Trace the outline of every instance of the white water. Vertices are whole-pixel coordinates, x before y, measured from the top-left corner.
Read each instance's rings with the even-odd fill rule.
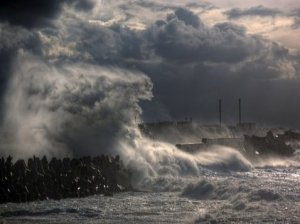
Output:
[[[49,223],[300,223],[300,170],[298,153],[294,158],[286,160],[270,158],[253,165],[236,150],[231,148],[216,146],[209,151],[192,155],[181,151],[170,144],[151,140],[142,137],[137,129],[133,128],[130,132],[135,134],[130,135],[127,140],[122,142],[120,152],[126,165],[135,171],[133,183],[135,188],[142,191],[117,194],[113,197],[95,196],[77,199],[66,199],[58,201],[51,200],[31,203],[15,204],[11,203],[0,206],[0,223]]]
[[[14,153],[14,156],[26,156],[46,154],[53,155],[83,154],[116,153],[121,154],[125,164],[134,171],[133,186],[144,192],[123,193],[111,198],[96,196],[80,199],[69,199],[58,201],[46,201],[21,204],[12,204],[0,205],[0,221],[11,223],[27,222],[32,223],[144,223],[181,223],[211,221],[230,223],[256,223],[267,222],[295,223],[299,222],[300,182],[299,159],[286,160],[270,158],[253,165],[236,150],[225,147],[215,146],[208,151],[192,155],[181,151],[169,143],[150,140],[142,136],[136,126],[134,118],[140,116],[139,99],[151,99],[151,84],[147,78],[140,74],[95,66],[81,65],[67,65],[62,68],[47,64],[34,58],[29,60],[21,57],[19,61],[21,70],[17,70],[6,97],[7,111],[3,129],[14,129],[14,152],[1,145],[1,153]],[[257,165],[264,168],[255,169]]]
[[[186,177],[173,182],[176,187],[168,191],[132,192],[118,194],[113,197],[95,196],[78,199],[68,199],[57,201],[53,200],[29,203],[0,205],[0,220],[6,223],[118,223],[205,223],[211,221],[219,223],[300,223],[300,168],[260,168],[245,172],[219,172],[203,168],[201,177],[196,178]]]

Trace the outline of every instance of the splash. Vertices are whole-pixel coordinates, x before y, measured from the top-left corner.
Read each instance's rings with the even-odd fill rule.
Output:
[[[248,171],[252,169],[251,163],[244,158],[237,150],[231,148],[219,146],[214,146],[208,151],[199,152],[197,155],[187,153],[178,149],[174,145],[164,142],[155,141],[146,138],[141,135],[137,129],[136,131],[135,137],[131,142],[127,142],[122,148],[122,156],[132,170],[135,170],[135,179],[133,180],[134,184],[138,189],[164,191],[174,191],[178,190],[185,185],[184,182],[196,179],[202,176],[207,172],[215,172]]]
[[[299,156],[295,155],[294,157],[288,158],[271,157],[267,158],[261,159],[253,163],[254,166],[258,168],[281,168],[296,167],[300,167],[300,160]]]
[[[34,155],[63,156],[75,156],[104,154],[120,154],[127,166],[134,171],[133,182],[135,188],[149,190],[179,190],[187,179],[193,180],[202,176],[206,172],[214,172],[249,171],[253,166],[238,150],[221,146],[213,146],[208,150],[193,155],[180,150],[170,143],[152,140],[142,135],[137,126],[137,122],[142,112],[138,104],[140,100],[149,100],[152,96],[151,90],[152,84],[149,78],[143,74],[118,68],[104,67],[81,63],[74,64],[70,63],[60,64],[46,62],[24,52],[19,54],[15,64],[15,70],[5,98],[5,118],[2,127],[2,136],[6,133],[10,135],[12,144],[1,144],[0,149],[1,154],[24,158]]]
[[[10,154],[16,157],[28,157],[33,155],[64,156],[72,155],[76,156],[102,154],[100,153],[116,154],[119,143],[123,139],[130,135],[127,127],[133,126],[135,117],[139,117],[141,110],[138,104],[139,100],[151,99],[151,80],[143,74],[123,69],[102,67],[83,63],[69,64],[53,64],[47,63],[25,52],[21,52],[15,63],[15,70],[7,91],[5,99],[5,116],[1,131],[9,134],[12,144],[2,144],[0,151],[2,155]]]
[[[249,170],[251,166],[237,151],[224,147],[216,147],[207,152],[202,152],[194,155],[178,150],[173,144],[151,140],[143,136],[137,126],[136,121],[142,112],[138,104],[140,100],[150,99],[152,84],[148,77],[140,73],[114,68],[103,67],[81,63],[71,64],[55,64],[47,63],[23,51],[16,60],[14,76],[11,80],[5,99],[5,117],[2,129],[10,133],[12,140],[9,150],[2,145],[1,154],[9,153],[16,157],[26,158],[33,155],[64,156],[73,156],[105,154],[120,154],[126,165],[135,171],[134,180],[135,187],[143,188],[147,186],[157,186],[170,188],[177,181],[184,177],[189,178],[202,176],[203,166],[210,169],[242,171]]]
[[[236,151],[225,147],[214,147],[208,152],[204,152],[194,155],[178,150],[175,146],[169,143],[151,140],[141,134],[136,122],[142,112],[138,104],[140,100],[149,100],[152,96],[151,90],[152,84],[149,78],[141,73],[115,68],[110,68],[81,63],[74,64],[70,63],[61,64],[46,62],[26,52],[20,52],[15,64],[15,70],[9,85],[5,99],[5,116],[1,131],[7,133],[11,138],[11,144],[1,144],[0,151],[2,155],[10,154],[17,158],[24,158],[34,155],[40,156],[44,155],[60,157],[65,156],[77,156],[107,154],[120,154],[126,165],[134,171],[134,185],[145,190],[145,186],[159,190],[167,190],[179,186],[181,181],[185,178],[193,178],[201,176],[205,169],[225,171],[243,171],[251,169],[251,164]]]

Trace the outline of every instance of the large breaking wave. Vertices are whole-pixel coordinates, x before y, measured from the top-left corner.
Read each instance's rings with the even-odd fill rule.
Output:
[[[47,63],[25,52],[20,52],[15,65],[15,70],[9,85],[5,99],[5,116],[2,128],[2,133],[8,133],[10,142],[0,144],[1,154],[5,156],[9,154],[17,158],[25,158],[33,155],[63,156],[76,156],[104,154],[120,154],[124,162],[133,172],[133,184],[136,188],[144,190],[177,190],[182,187],[182,183],[187,178],[193,179],[201,177],[205,172],[212,172],[250,171],[253,166],[239,151],[231,148],[219,146],[211,147],[209,151],[204,151],[194,155],[181,151],[171,144],[147,138],[141,134],[137,124],[140,120],[142,111],[139,105],[139,100],[149,100],[152,96],[152,84],[150,79],[144,74],[134,71],[110,67],[104,67],[81,63]]]
[[[152,83],[148,77],[138,72],[110,67],[104,67],[81,63],[56,64],[47,63],[27,53],[21,52],[15,63],[15,70],[9,85],[5,98],[5,114],[2,131],[9,134],[11,141],[6,144],[1,144],[1,154],[24,158],[34,155],[62,156],[69,155],[76,156],[102,154],[100,153],[113,154],[118,153],[121,141],[133,137],[130,128],[134,125],[135,119],[139,118],[141,110],[138,104],[139,100],[151,98]]]

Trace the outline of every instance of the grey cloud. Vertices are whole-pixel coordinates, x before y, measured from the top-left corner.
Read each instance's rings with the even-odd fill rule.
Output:
[[[75,54],[71,56],[67,54],[54,59],[61,61],[82,62],[94,64],[139,70],[148,75],[154,84],[153,89],[154,98],[152,102],[141,102],[145,120],[153,120],[165,118],[178,119],[191,116],[204,122],[215,122],[217,117],[217,100],[222,97],[224,101],[224,120],[231,122],[236,122],[236,101],[239,97],[243,98],[245,113],[245,120],[294,126],[300,126],[299,122],[291,119],[300,108],[296,102],[300,97],[300,91],[296,87],[299,83],[299,64],[296,58],[292,57],[287,49],[277,44],[255,35],[248,35],[244,27],[238,26],[231,23],[222,23],[209,27],[193,14],[185,9],[185,14],[178,15],[178,11],[167,18],[162,18],[142,31],[134,30],[115,24],[110,27],[99,26],[77,18],[68,20],[71,24],[62,24],[63,27],[44,29],[40,31],[49,38],[53,38],[64,46],[71,42]],[[89,98],[85,103],[93,101],[93,95]],[[293,104],[288,103],[291,97]],[[193,23],[198,20],[199,24]],[[45,48],[44,44],[41,48]]]
[[[223,22],[224,23],[219,23],[215,24],[215,26],[214,27],[223,32],[233,32],[237,34],[246,38],[247,37],[246,33],[246,29],[245,27],[234,24],[233,23]]]
[[[134,3],[135,4],[136,4],[140,6],[145,8],[149,8],[156,11],[164,11],[169,9],[173,10],[177,8],[171,4],[166,3],[162,4],[162,3],[153,2],[145,0],[142,0]]]
[[[76,48],[80,52],[86,52],[91,55],[92,59],[98,63],[103,64],[114,64],[121,65],[124,61],[132,59],[142,59],[147,56],[143,49],[143,40],[140,33],[137,33],[127,28],[116,25],[113,26],[108,29],[106,28],[98,28],[90,25],[86,25],[82,34],[78,38],[78,44]]]
[[[74,2],[73,4],[75,5],[76,9],[87,11],[91,10],[92,8],[93,10],[94,5],[94,1],[90,0],[68,0],[71,2],[73,1]]]
[[[178,9],[178,5],[177,7],[175,2],[175,4],[169,3],[164,2],[164,3],[157,2],[153,2],[146,0],[141,0],[137,2],[135,2],[132,4],[138,5],[145,8],[149,8],[156,11],[174,10]],[[215,8],[216,8],[212,3],[202,1],[204,2],[191,2],[186,4],[185,7],[188,8],[200,8],[205,10],[209,10]],[[130,9],[129,5],[130,3],[122,6],[125,7],[123,8]]]
[[[186,4],[186,7],[189,8],[202,8],[206,10],[210,10],[215,8],[217,7],[212,4],[213,3],[207,2],[193,2]]]
[[[164,119],[167,113],[164,112],[160,113],[160,106],[156,107],[156,104],[164,106],[168,112],[169,119],[183,119],[186,117],[191,117],[204,123],[216,123],[218,119],[218,99],[223,98],[223,118],[226,123],[234,123],[238,121],[237,99],[242,97],[243,103],[243,121],[248,122],[255,122],[268,125],[287,125],[293,127],[299,127],[300,123],[296,118],[300,107],[296,102],[300,99],[300,91],[297,87],[300,83],[299,79],[273,79],[283,75],[278,71],[269,71],[270,62],[260,62],[260,65],[256,65],[257,61],[246,64],[240,69],[232,70],[231,66],[224,64],[209,65],[199,63],[196,65],[180,64],[176,65],[172,63],[165,64],[147,65],[143,66],[144,71],[150,76],[154,84],[153,92],[155,97],[152,102],[146,102],[142,103],[144,110],[144,116],[146,120],[154,121]]]
[[[201,61],[224,62],[237,62],[257,53],[258,53],[264,44],[260,38],[248,37],[245,33],[245,29],[242,27],[227,23],[220,24],[216,24],[213,28],[209,28],[202,25],[198,27],[189,26],[176,17],[163,24],[161,22],[159,26],[154,26],[147,31],[151,42],[152,42],[157,54],[169,60],[179,60],[187,62]]]
[[[270,16],[272,17],[277,16],[283,14],[280,10],[268,8],[260,5],[261,6],[250,7],[252,8],[244,9],[234,8],[229,10],[223,13],[230,19],[237,19],[242,17],[251,16],[262,16],[260,17]]]
[[[15,1],[5,0],[1,2],[0,15],[0,21],[8,22],[13,25],[18,25],[23,26],[27,28],[31,28],[51,25],[51,20],[56,17],[59,13],[63,4],[75,4],[76,8],[85,10],[93,8],[93,3],[89,0],[47,0],[41,1],[37,0]]]
[[[177,119],[183,119],[187,117],[193,117],[205,123],[217,121],[217,98],[223,98],[225,104],[224,115],[225,122],[237,122],[237,98],[242,97],[244,101],[245,121],[252,121],[267,124],[289,125],[294,127],[300,125],[300,123],[290,117],[295,117],[300,108],[297,103],[290,104],[287,99],[293,97],[293,102],[300,98],[300,92],[296,87],[299,83],[299,64],[296,59],[293,59],[288,50],[282,46],[257,36],[247,35],[245,28],[228,23],[217,24],[211,28],[203,26],[197,28],[187,25],[178,18],[174,17],[166,21],[161,21],[147,30],[148,40],[154,48],[157,56],[161,56],[164,60],[151,63],[138,63],[137,67],[150,76],[154,84],[154,97],[153,102],[142,102],[145,120],[159,120],[164,118]],[[162,113],[161,104],[164,109]]]
[[[229,23],[217,24],[211,28],[205,26],[196,15],[189,11],[178,8],[172,16],[168,16],[167,20],[159,20],[144,31],[135,31],[119,25],[114,25],[108,28],[90,24],[84,21],[73,23],[74,29],[71,28],[71,39],[69,36],[65,37],[69,41],[76,43],[76,49],[80,55],[89,55],[91,59],[101,64],[105,63],[114,64],[128,64],[127,62],[131,60],[152,60],[158,57],[173,61],[181,61],[185,63],[206,62],[222,62],[227,63],[244,61],[247,58],[258,54],[264,47],[265,43],[263,39],[256,37],[251,37],[246,35],[245,28]],[[77,29],[78,25],[82,29]]]
[[[197,15],[196,15],[190,11],[186,9],[182,8],[179,8],[175,10],[175,14],[178,19],[182,21],[187,25],[190,25],[196,28],[197,28],[201,25],[202,25]]]

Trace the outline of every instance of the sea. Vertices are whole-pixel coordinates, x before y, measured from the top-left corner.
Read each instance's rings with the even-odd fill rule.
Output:
[[[25,203],[9,203],[0,205],[0,223],[99,223],[113,224],[118,223],[286,223],[300,223],[300,166],[296,163],[285,163],[276,161],[253,166],[245,170],[237,169],[234,163],[227,167],[223,164],[219,166],[199,166],[198,175],[169,175],[165,173],[157,176],[150,181],[144,181],[137,190],[128,192],[120,193],[110,196],[96,195],[83,198],[77,198],[58,200],[48,200]]]

